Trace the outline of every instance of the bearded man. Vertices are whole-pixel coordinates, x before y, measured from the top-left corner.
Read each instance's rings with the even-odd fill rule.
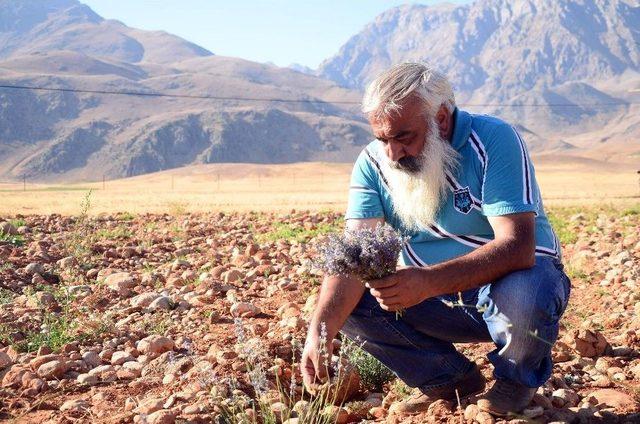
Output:
[[[408,385],[419,389],[413,396],[394,406],[397,412],[409,414],[422,412],[437,398],[452,401],[485,391],[485,379],[476,364],[455,349],[453,343],[493,342],[497,348],[487,355],[494,368],[495,383],[478,402],[479,409],[501,416],[517,413],[527,406],[538,388],[549,378],[552,369],[551,348],[557,337],[560,318],[569,300],[570,284],[561,264],[559,244],[545,214],[533,167],[524,143],[513,127],[494,117],[470,114],[456,107],[453,92],[445,76],[421,64],[407,62],[387,70],[368,86],[362,103],[376,139],[365,148],[354,165],[347,214],[347,231],[385,222],[410,237],[398,259],[403,267],[389,277],[369,282],[366,287],[356,278],[345,276],[325,276],[302,355],[302,371],[307,386],[328,377],[322,354],[324,342],[329,349],[337,332],[364,341],[363,347],[398,375]]]

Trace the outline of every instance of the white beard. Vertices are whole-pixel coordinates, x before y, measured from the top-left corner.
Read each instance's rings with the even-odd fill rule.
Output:
[[[432,130],[427,135],[424,148],[416,158],[408,159],[417,170],[413,172],[403,169],[401,165],[388,159],[384,153],[382,161],[383,172],[387,179],[391,194],[394,210],[405,228],[410,231],[416,231],[434,222],[447,193],[447,182],[446,177],[447,171],[454,176],[459,164],[459,154],[448,141],[441,138],[437,132]],[[430,128],[437,129],[436,123],[432,120]]]

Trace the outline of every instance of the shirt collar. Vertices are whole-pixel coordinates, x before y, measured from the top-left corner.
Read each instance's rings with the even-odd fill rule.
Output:
[[[453,114],[454,127],[451,142],[453,148],[457,150],[461,149],[467,141],[471,133],[471,127],[472,119],[470,114],[456,107]]]

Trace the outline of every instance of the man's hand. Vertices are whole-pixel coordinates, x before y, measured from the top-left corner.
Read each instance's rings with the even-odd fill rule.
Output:
[[[309,333],[303,351],[301,359],[301,370],[305,386],[308,390],[312,391],[319,382],[325,382],[329,375],[328,369],[327,365],[333,349],[333,344],[327,340],[323,341],[316,335]],[[321,343],[325,344],[324,349]]]
[[[431,297],[443,294],[434,292],[434,286],[428,281],[428,270],[414,267],[401,268],[395,273],[381,279],[369,281],[366,285],[370,290],[371,295],[375,297],[379,303],[382,309],[389,311],[398,311],[415,305]]]

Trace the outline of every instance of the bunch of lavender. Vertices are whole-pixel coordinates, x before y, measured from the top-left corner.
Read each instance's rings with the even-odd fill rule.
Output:
[[[350,275],[358,277],[365,281],[382,278],[395,272],[399,254],[406,239],[400,235],[391,226],[378,224],[375,228],[365,228],[328,235],[328,239],[319,248],[320,255],[315,265],[327,275]]]

